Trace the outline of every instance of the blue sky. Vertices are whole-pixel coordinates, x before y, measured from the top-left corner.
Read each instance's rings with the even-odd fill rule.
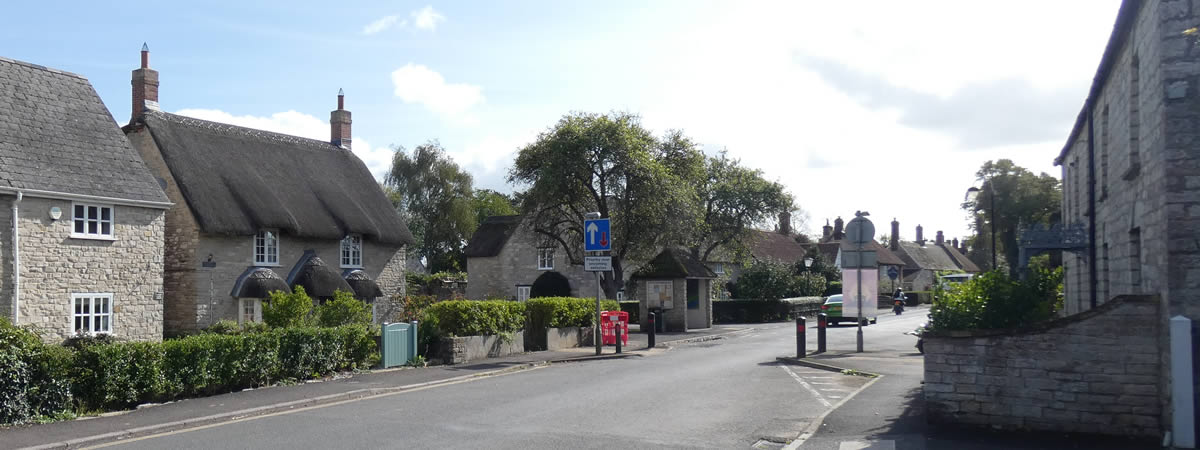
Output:
[[[46,2],[23,2],[5,7],[10,20],[0,31],[0,55],[73,72],[89,78],[120,125],[129,121],[131,76],[143,41],[151,48],[151,66],[161,73],[160,105],[167,111],[327,140],[328,118],[340,87],[354,116],[355,151],[378,174],[386,169],[392,145],[411,147],[435,138],[476,178],[476,186],[510,191],[503,177],[517,150],[569,111],[632,111],[652,130],[682,129],[712,152],[722,148],[788,186],[811,220],[806,229],[817,232],[824,219],[868,209],[878,224],[899,217],[906,240],[917,223],[952,236],[967,235],[966,215],[957,207],[978,166],[987,159],[1010,158],[1033,170],[1060,174],[1052,164],[1083,101],[1117,11],[1118,0],[972,2],[932,1],[918,2],[701,2],[697,1],[517,2],[161,2],[152,7],[84,1],[65,9]]]

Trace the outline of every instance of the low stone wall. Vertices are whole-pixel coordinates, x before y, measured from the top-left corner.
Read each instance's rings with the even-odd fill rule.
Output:
[[[1160,402],[1160,332],[1159,299],[1154,296],[1122,296],[1091,310],[1029,329],[960,332],[947,336],[925,336],[925,398],[930,422],[988,426],[1020,430],[1074,432],[1140,436],[1159,436],[1162,413]]]
[[[529,351],[549,351],[593,345],[591,327],[564,327],[562,328],[547,328],[544,334],[529,331],[525,331],[525,349]]]
[[[459,364],[474,360],[525,353],[524,330],[513,333],[511,340],[502,339],[502,337],[493,335],[487,336],[470,336],[441,338],[438,355],[442,359],[444,364]]]

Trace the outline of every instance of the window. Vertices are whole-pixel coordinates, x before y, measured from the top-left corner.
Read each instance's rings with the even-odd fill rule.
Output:
[[[1141,242],[1140,227],[1134,228],[1130,231],[1130,254],[1129,259],[1130,281],[1131,293],[1135,294],[1140,293],[1142,280],[1141,273]]]
[[[358,268],[362,267],[362,239],[361,235],[353,234],[345,237],[341,243],[341,266],[345,268]]]
[[[73,305],[72,326],[72,332],[78,334],[107,334],[112,332],[112,316],[113,294],[72,294]]]
[[[523,302],[529,300],[531,290],[531,286],[517,286],[517,290],[516,297],[517,301]]]
[[[1131,180],[1137,176],[1140,170],[1140,159],[1139,155],[1140,139],[1140,80],[1139,59],[1138,55],[1134,54],[1131,61],[1130,72],[1128,124],[1129,132],[1129,166],[1122,178],[1126,180]]]
[[[712,267],[713,272],[718,275],[722,275],[725,274],[725,269],[723,263],[713,263],[711,269]]]
[[[553,270],[554,266],[554,248],[538,248],[538,270]]]
[[[1109,137],[1109,106],[1106,104],[1103,109],[1101,116],[1101,144],[1100,149],[1101,189],[1100,202],[1107,198],[1108,190],[1108,156],[1110,140]]]
[[[619,290],[616,295],[618,303],[619,302],[621,302],[626,301],[625,294],[624,290]]]
[[[113,239],[113,206],[107,206],[84,204],[73,204],[73,226],[71,237],[93,239]]]
[[[279,248],[278,237],[275,232],[266,230],[256,233],[254,240],[254,265],[278,265],[278,256]]]
[[[239,324],[252,323],[257,323],[262,321],[261,308],[261,299],[253,298],[239,298],[239,311],[238,320]]]

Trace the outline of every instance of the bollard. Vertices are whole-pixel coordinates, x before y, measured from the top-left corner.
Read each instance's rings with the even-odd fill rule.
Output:
[[[824,353],[826,350],[826,340],[827,318],[827,314],[823,313],[819,313],[817,317],[818,333],[817,337],[818,341],[817,346],[818,346],[817,353]]]
[[[805,324],[806,318],[802,316],[796,318],[796,325],[797,335],[796,339],[797,347],[797,358],[804,358],[806,355],[806,341]]]
[[[648,324],[649,328],[648,339],[648,348],[655,348],[656,326],[656,314],[653,312],[648,312]]]
[[[622,337],[621,333],[622,331],[621,326],[622,322],[614,322],[614,332],[616,339],[615,343],[616,347],[616,353],[621,355],[622,351]]]

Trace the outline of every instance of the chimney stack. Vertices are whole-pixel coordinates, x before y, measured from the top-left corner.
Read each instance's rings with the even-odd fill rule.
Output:
[[[331,144],[340,147],[347,149],[351,149],[352,140],[351,129],[351,112],[344,109],[344,93],[342,89],[338,90],[337,110],[332,111],[330,116],[331,132]]]
[[[833,238],[835,240],[841,240],[845,238],[844,229],[844,222],[839,215],[834,221]]]
[[[921,246],[925,246],[925,241],[923,237],[923,227],[920,225],[916,225],[916,237],[915,241]]]
[[[891,223],[891,233],[889,245],[889,249],[896,252],[899,248],[899,223],[895,217]]]
[[[826,224],[823,228],[822,238],[822,242],[826,242],[832,239],[833,227],[829,224],[829,220],[827,218]]]
[[[959,242],[958,238],[954,238],[951,242],[952,243],[952,247],[957,250],[959,247]]]
[[[784,211],[779,214],[779,233],[784,235],[791,236],[791,217],[790,212]]]
[[[936,233],[936,239],[935,241],[938,246],[943,246],[945,242],[944,241],[944,236],[943,231],[939,230]]]
[[[158,109],[159,76],[157,71],[149,68],[149,47],[144,43],[141,52],[141,63],[140,68],[132,71],[132,98],[131,121],[139,116],[147,109]]]

